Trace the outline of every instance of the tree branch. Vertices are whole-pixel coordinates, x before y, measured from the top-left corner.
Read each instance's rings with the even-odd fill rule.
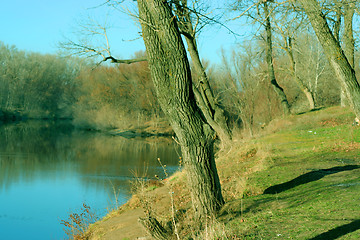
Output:
[[[105,57],[103,61],[104,62],[108,60],[111,60],[112,63],[119,63],[130,64],[138,62],[147,61],[147,58],[146,57],[142,58],[128,59],[117,59],[111,56],[107,56],[109,57]]]

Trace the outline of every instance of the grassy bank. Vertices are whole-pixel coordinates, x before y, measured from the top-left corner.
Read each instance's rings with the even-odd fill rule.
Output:
[[[143,215],[143,209],[150,211],[165,224],[175,221],[180,239],[352,239],[360,239],[360,127],[351,125],[354,116],[346,109],[334,107],[277,120],[272,122],[254,138],[247,138],[240,134],[228,145],[217,153],[217,163],[224,195],[227,202],[216,221],[211,223],[201,232],[194,233],[196,223],[192,222],[190,201],[184,173],[178,173],[161,183],[143,185],[127,204],[90,227],[88,233],[91,239],[134,239],[147,235],[136,220]],[[171,206],[177,210],[172,214]],[[171,204],[173,198],[175,204]]]
[[[145,122],[140,125],[131,125],[129,126],[125,129],[114,129],[109,131],[109,134],[116,136],[121,136],[127,138],[134,138],[141,137],[139,138],[150,137],[160,137],[162,136],[169,137],[174,135],[174,132],[171,127],[167,120],[163,119],[156,119],[158,120],[148,121]]]

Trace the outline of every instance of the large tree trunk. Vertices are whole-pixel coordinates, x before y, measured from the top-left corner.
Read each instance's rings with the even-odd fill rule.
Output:
[[[333,34],[335,38],[339,43],[340,41],[340,29],[341,25],[342,11],[341,5],[337,4],[338,5],[335,5],[336,16],[334,17],[336,17],[333,30]]]
[[[345,4],[344,9],[344,27],[343,46],[345,55],[348,61],[352,68],[354,68],[354,60],[355,42],[353,34],[353,19],[355,8],[355,4],[352,0],[348,0]]]
[[[164,112],[168,118],[177,136],[181,146],[185,169],[187,173],[189,187],[191,190],[192,201],[196,218],[204,222],[207,217],[213,217],[224,203],[221,191],[221,187],[215,163],[213,150],[215,133],[207,123],[196,103],[192,86],[190,68],[186,53],[175,18],[168,3],[162,0],[138,0],[139,17],[142,29],[142,35],[146,48],[150,70],[160,104]]]
[[[347,59],[352,68],[354,68],[354,57],[355,43],[353,35],[353,19],[355,8],[355,3],[351,0],[349,0],[344,2],[344,27],[343,46],[344,52]],[[346,96],[346,92],[344,88],[342,86],[341,91],[341,106],[347,106],[349,105],[349,101]]]
[[[158,240],[166,240],[171,239],[171,235],[172,233],[167,231],[161,224],[157,219],[151,216],[148,216],[144,218],[140,218],[139,221],[146,229],[149,234],[154,238]]]
[[[340,46],[340,32],[341,20],[342,16],[343,16],[341,3],[337,3],[335,7],[336,9],[336,17],[334,26],[333,31],[334,38],[337,40]],[[341,107],[344,107],[349,106],[349,101],[347,98],[345,87],[341,86],[340,91],[340,101]],[[344,31],[344,33],[344,39],[346,36]],[[345,27],[346,29],[346,24],[344,21]],[[345,19],[345,16],[344,17]]]
[[[351,106],[357,118],[360,118],[360,86],[356,78],[354,69],[352,68],[341,47],[339,43],[332,34],[330,29],[326,21],[325,17],[320,8],[319,3],[315,0],[299,0],[303,7],[306,13],[309,18],[313,28],[319,40],[330,63],[333,68],[336,75],[339,80],[341,85],[344,87]]]
[[[226,142],[232,139],[232,135],[225,116],[224,111],[218,104],[215,98],[212,90],[209,83],[208,77],[200,59],[199,52],[197,47],[196,38],[196,33],[194,28],[192,22],[189,10],[187,7],[187,0],[183,0],[181,1],[176,1],[175,5],[176,9],[175,13],[179,20],[179,27],[186,41],[188,47],[188,51],[190,55],[195,71],[198,77],[194,79],[193,87],[198,105],[202,111],[207,121],[210,125],[215,131],[218,135],[222,142]]]
[[[200,92],[201,99],[196,99],[198,100],[198,104],[208,122],[213,128],[219,136],[222,142],[226,142],[232,139],[231,134],[224,112],[216,102],[212,91],[210,87],[207,75],[203,66],[200,60],[199,54],[196,45],[195,38],[185,37],[188,46],[188,50],[194,66],[195,70],[199,76],[196,82],[194,87]]]
[[[286,115],[290,114],[290,107],[286,96],[282,87],[279,86],[276,80],[274,68],[273,63],[272,40],[272,33],[270,20],[270,16],[268,8],[267,1],[264,1],[263,5],[264,7],[265,22],[266,38],[266,60],[268,67],[268,73],[270,82],[279,99],[280,100],[284,115],[285,114]]]

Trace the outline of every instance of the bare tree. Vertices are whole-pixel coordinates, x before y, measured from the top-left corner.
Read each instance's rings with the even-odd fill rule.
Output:
[[[226,142],[231,139],[231,133],[223,110],[214,97],[213,92],[210,86],[206,72],[200,59],[196,41],[197,33],[210,21],[216,22],[216,20],[209,18],[199,12],[201,11],[195,8],[197,1],[194,1],[193,8],[189,8],[188,5],[187,0],[177,0],[169,2],[175,11],[174,12],[178,20],[181,33],[185,38],[187,43],[189,53],[191,57],[195,71],[199,77],[194,79],[193,90],[195,94],[198,106],[200,107],[206,119],[222,141]],[[113,63],[122,63],[129,64],[142,61],[147,61],[146,57],[123,60],[114,57],[111,52],[110,47],[106,24],[100,24],[92,19],[89,19],[88,23],[80,24],[80,33],[89,37],[100,37],[104,43],[99,46],[94,46],[83,38],[76,42],[68,40],[60,44],[62,48],[78,55],[85,55],[90,57],[99,56],[103,59],[98,65],[105,61],[109,60]],[[123,1],[115,2],[110,5],[117,7],[116,6]],[[137,18],[139,18],[134,13],[126,12]],[[190,16],[191,14],[195,16],[195,20]],[[205,20],[200,19],[202,16]],[[193,25],[193,21],[195,21],[195,25]],[[199,22],[206,22],[202,24]]]
[[[200,9],[195,6],[198,1],[193,1],[193,8],[189,9],[187,0],[178,0],[174,1],[174,12],[178,20],[178,25],[181,33],[184,37],[186,41],[188,49],[196,74],[198,77],[194,79],[193,89],[198,105],[202,111],[207,121],[217,133],[222,141],[226,142],[231,139],[231,133],[223,110],[215,98],[209,82],[208,76],[202,63],[200,57],[196,39],[199,31],[210,21],[215,21],[214,19],[210,19],[207,17],[205,23],[201,24],[202,18],[204,15],[200,13]]]
[[[264,40],[266,44],[265,51],[265,58],[267,63],[268,69],[268,77],[271,84],[274,90],[277,95],[283,110],[283,113],[286,115],[290,113],[290,106],[283,88],[277,82],[274,68],[273,59],[273,45],[272,34],[271,17],[273,9],[269,9],[269,4],[274,1],[270,0],[257,0],[253,1],[237,1],[233,8],[237,10],[245,9],[236,19],[243,16],[247,16],[252,19],[253,19],[264,27],[265,31],[265,35]],[[256,13],[252,13],[251,9],[255,9]]]
[[[289,114],[290,112],[290,106],[288,102],[287,98],[282,87],[279,86],[276,80],[273,62],[273,57],[272,36],[272,30],[270,18],[270,13],[268,7],[268,1],[263,1],[263,6],[265,21],[266,43],[266,61],[268,65],[268,69],[269,79],[274,90],[277,94],[281,103],[283,110],[284,114]]]
[[[300,54],[302,58],[302,61],[298,61],[301,65],[303,73],[306,73],[307,80],[307,84],[312,95],[316,106],[319,101],[318,91],[320,79],[324,74],[326,69],[326,60],[321,47],[317,39],[312,37],[309,32],[307,38],[301,42],[305,43],[299,50]]]
[[[188,176],[188,184],[192,194],[192,201],[196,219],[205,222],[208,217],[213,217],[224,203],[214,157],[214,143],[216,136],[213,126],[209,124],[203,113],[197,104],[192,81],[189,63],[176,16],[174,15],[170,2],[159,0],[137,0],[139,13],[137,18],[140,22],[142,31],[141,35],[145,43],[148,63],[158,99],[162,109],[172,126],[181,146],[185,169]],[[103,61],[110,60],[119,64],[124,61],[114,58],[111,54],[109,44],[101,49],[90,47],[86,42],[78,44],[70,41],[68,45],[69,50],[77,51],[81,54],[101,56]],[[99,31],[94,34],[103,36],[107,41],[106,29],[101,27]],[[157,225],[157,221],[151,221],[149,217],[143,224],[153,224]]]
[[[178,138],[182,151],[185,167],[188,177],[188,183],[191,190],[192,203],[196,219],[203,223],[210,217],[214,217],[216,213],[224,203],[221,191],[220,183],[215,163],[213,150],[214,138],[214,132],[209,124],[208,125],[196,103],[192,85],[190,67],[187,57],[186,51],[181,38],[176,19],[174,16],[168,3],[160,0],[138,0],[139,17],[142,28],[142,34],[147,51],[150,70],[160,104],[168,118]],[[152,216],[148,216],[142,223],[150,229],[160,229],[160,237],[167,233],[160,227],[158,222],[153,220]]]
[[[266,83],[267,73],[258,68],[262,65],[258,63],[262,62],[261,51],[261,45],[252,42],[232,50],[231,57],[227,57],[224,51],[222,53],[222,63],[224,68],[218,81],[219,87],[218,93],[223,99],[228,108],[238,115],[244,128],[248,130],[250,137],[252,137],[254,132],[254,128],[263,124],[263,121],[259,124],[259,116],[256,115],[256,111],[260,111],[263,116],[269,117],[270,113],[263,110],[258,102],[263,102],[263,96],[259,93],[265,93],[263,83]],[[269,99],[265,99],[266,105],[270,107],[271,103]]]
[[[280,48],[286,51],[290,64],[290,70],[294,80],[298,86],[305,95],[308,101],[310,109],[311,110],[315,108],[315,102],[313,94],[309,88],[305,83],[303,79],[302,80],[298,74],[297,65],[297,61],[295,57],[295,53],[296,49],[295,46],[297,39],[297,32],[304,24],[304,20],[303,22],[304,17],[298,12],[294,12],[290,11],[290,6],[284,6],[280,11],[280,15],[276,18],[274,18],[274,23],[275,27],[282,38],[282,43],[280,43]]]
[[[119,59],[113,56],[112,53],[108,35],[108,30],[109,26],[105,23],[102,24],[92,18],[88,18],[87,20],[79,24],[78,27],[77,34],[79,35],[79,39],[75,40],[67,39],[59,43],[59,48],[63,49],[69,52],[73,55],[83,56],[91,58],[96,57],[100,57],[102,61],[98,62],[98,66],[103,62],[110,61],[113,63],[120,63],[129,64],[143,61],[147,61],[147,57],[143,57],[131,59]]]
[[[168,118],[179,140],[181,147],[186,170],[188,177],[188,182],[191,192],[192,200],[196,218],[204,222],[207,217],[213,217],[224,203],[221,190],[219,179],[216,168],[213,149],[214,141],[214,132],[211,127],[204,118],[201,111],[197,105],[192,87],[190,68],[185,48],[181,38],[180,33],[176,19],[173,14],[170,6],[168,2],[160,0],[138,0],[139,17],[142,29],[142,34],[146,48],[151,74],[160,104]]]
[[[343,46],[344,52],[352,68],[354,68],[354,56],[355,42],[353,34],[353,20],[355,9],[355,2],[352,0],[346,0],[342,2],[344,10],[343,9],[344,23],[343,44]],[[348,101],[349,101],[346,97],[345,89],[341,87],[341,105],[344,106],[348,105]]]
[[[301,4],[304,9],[319,40],[324,49],[326,55],[341,85],[345,88],[347,96],[350,102],[350,105],[356,115],[358,122],[360,117],[360,86],[356,78],[354,69],[349,62],[342,48],[339,43],[334,36],[326,20],[325,16],[320,7],[318,1],[314,0],[297,0]]]
[[[353,21],[355,9],[355,1],[351,0],[345,0],[344,7],[344,31],[343,38],[344,52],[351,66],[354,68],[355,63],[354,62],[355,43],[353,31]]]
[[[332,31],[334,37],[343,48],[345,54],[349,61],[350,65],[354,68],[353,60],[354,58],[354,49],[355,43],[353,35],[353,18],[355,10],[355,0],[328,0],[321,3],[321,8],[324,13],[326,19],[329,24]],[[340,97],[341,107],[349,106],[349,100],[347,97],[345,88],[341,87],[340,93]]]

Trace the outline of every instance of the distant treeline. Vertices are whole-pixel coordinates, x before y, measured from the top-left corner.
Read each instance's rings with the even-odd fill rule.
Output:
[[[143,124],[146,120],[155,122],[164,116],[157,101],[147,62],[141,62],[130,64],[119,64],[98,66],[88,60],[74,57],[63,57],[59,55],[44,55],[37,53],[22,51],[13,46],[8,46],[0,42],[0,120],[17,120],[27,118],[69,118],[74,119],[74,123],[80,127],[92,129],[126,128]],[[260,127],[282,113],[279,102],[268,81],[266,81],[267,69],[263,54],[263,41],[253,41],[251,45],[241,46],[229,53],[222,52],[222,63],[214,66],[207,63],[207,70],[214,93],[219,102],[227,113],[230,120],[239,123],[251,130]],[[297,75],[311,92],[317,107],[336,105],[340,104],[340,87],[316,38],[311,32],[305,32],[299,38],[295,58],[297,62]],[[280,85],[284,88],[293,112],[300,112],[308,109],[308,103],[305,96],[294,80],[290,62],[283,49],[279,48],[274,54],[275,71]],[[140,52],[135,54],[136,58],[142,57],[144,53]]]
[[[147,63],[145,62],[128,65],[98,66],[88,60],[72,57],[62,57],[58,55],[46,55],[18,50],[15,46],[8,46],[0,42],[0,120],[4,121],[19,120],[30,118],[55,119],[62,118],[74,118],[74,123],[81,127],[95,129],[128,127],[142,122],[159,118],[162,114],[156,99],[153,86],[150,79]]]
[[[142,125],[145,121],[153,121],[154,123],[163,116],[161,109],[158,103],[148,67],[147,62],[139,62],[128,65],[123,64],[108,66],[101,66],[94,69],[87,69],[81,72],[76,79],[77,83],[77,91],[75,104],[73,106],[73,116],[77,125],[84,126],[91,128],[125,128]]]
[[[0,109],[7,115],[12,114],[15,118],[19,118],[20,116],[34,118],[57,118],[70,117],[72,114],[72,104],[76,101],[75,92],[75,80],[81,70],[81,66],[73,59],[67,59],[52,55],[45,55],[17,50],[14,46],[6,46],[0,42]]]

